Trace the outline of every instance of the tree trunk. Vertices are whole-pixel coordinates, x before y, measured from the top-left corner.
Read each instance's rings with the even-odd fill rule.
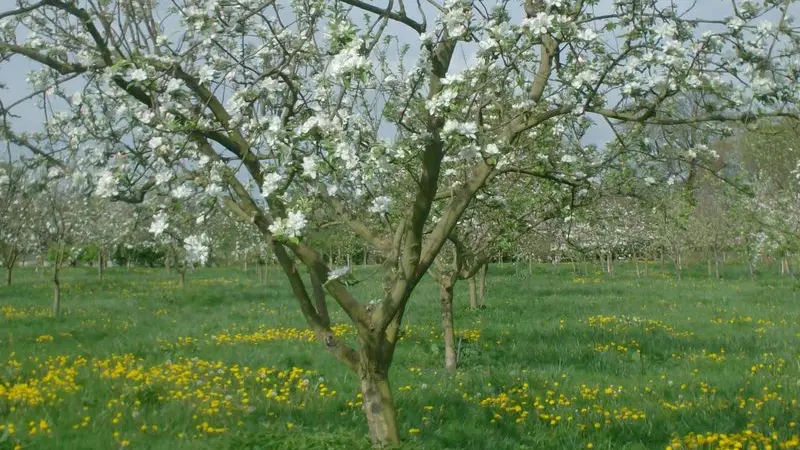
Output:
[[[453,305],[454,277],[452,281],[445,276],[440,282],[441,318],[442,327],[444,338],[445,369],[451,373],[455,373],[457,366],[457,357],[455,345],[455,337],[453,315]]]
[[[330,324],[330,319],[326,301],[326,293],[321,281],[313,270],[309,270],[309,274],[312,286],[312,290],[316,308],[322,322],[327,328]]]
[[[12,284],[12,273],[13,267],[10,265],[9,264],[6,268],[6,278],[7,286],[11,286]]]
[[[182,288],[186,287],[185,286],[185,275],[186,271],[185,268],[180,268],[179,271],[180,278],[179,285]]]
[[[716,280],[721,278],[720,265],[720,259],[718,251],[715,248],[714,253],[715,273]]]
[[[58,261],[54,264],[53,281],[53,298],[52,313],[54,317],[58,317],[60,314],[61,305],[60,288],[59,271],[59,267]]]
[[[101,248],[98,253],[98,270],[99,278],[102,282],[104,280],[105,266],[105,262],[104,253],[102,249],[103,248]]]
[[[371,439],[374,447],[383,448],[399,443],[399,436],[396,409],[388,378],[387,370],[372,357],[362,349],[359,372],[363,405],[362,407],[366,417]]]
[[[640,278],[641,276],[639,261],[639,259],[638,259],[635,251],[633,252],[632,253],[632,257],[634,261],[635,265],[636,275],[637,278]]]
[[[363,251],[363,266],[367,266],[368,262],[368,250],[365,248]]]
[[[487,287],[488,271],[489,263],[484,264],[480,271],[479,290],[479,298],[480,306],[485,306],[485,299]]]
[[[477,289],[475,277],[473,276],[467,280],[468,282],[470,302],[470,309],[477,310],[478,308]]]

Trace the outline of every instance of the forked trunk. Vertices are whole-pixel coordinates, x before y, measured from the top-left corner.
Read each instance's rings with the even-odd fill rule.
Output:
[[[445,370],[453,374],[457,368],[457,357],[455,345],[455,337],[453,315],[453,300],[454,282],[445,279],[440,282],[441,318],[442,327],[444,338]]]
[[[388,378],[388,370],[384,369],[381,364],[374,360],[377,358],[367,357],[368,353],[362,351],[359,372],[363,405],[362,407],[366,417],[371,440],[374,448],[382,448],[399,443],[399,436],[396,409]]]
[[[479,308],[478,304],[477,293],[477,289],[475,277],[473,276],[467,280],[468,282],[470,302],[470,309],[475,310]]]

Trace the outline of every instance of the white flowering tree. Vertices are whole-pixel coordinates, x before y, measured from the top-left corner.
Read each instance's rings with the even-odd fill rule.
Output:
[[[791,260],[800,250],[800,187],[798,173],[800,154],[797,150],[799,135],[797,130],[798,122],[793,120],[771,121],[764,120],[754,127],[742,133],[736,143],[738,169],[743,173],[743,181],[752,192],[752,199],[747,202],[748,218],[755,225],[755,229],[751,230],[753,251],[757,254],[774,257],[780,260],[780,274],[792,275]]]
[[[381,6],[359,0],[293,1],[276,6],[273,0],[190,0],[141,2],[129,0],[18,0],[0,12],[0,62],[23,57],[42,68],[29,75],[30,89],[63,108],[46,116],[48,134],[60,136],[61,147],[50,158],[72,153],[103,196],[130,201],[179,193],[188,184],[251,222],[271,245],[307,321],[325,348],[358,375],[370,434],[377,447],[400,440],[389,374],[402,320],[412,294],[473,199],[500,165],[527,151],[518,141],[556,123],[590,127],[592,118],[600,118],[616,129],[623,122],[663,124],[737,120],[755,115],[792,115],[798,98],[798,31],[784,24],[790,2],[758,4],[743,1],[726,17],[698,17],[673,6],[644,2],[615,2],[601,13],[595,0],[547,0],[526,5],[460,0],[410,9],[402,0]],[[383,297],[370,303],[355,298],[345,284],[330,276],[319,248],[310,247],[303,237],[321,210],[336,215],[381,255],[386,271]],[[359,331],[356,348],[339,341],[321,318],[297,265],[310,269]],[[695,116],[680,115],[663,105],[671,99],[699,90],[716,101]],[[456,185],[438,214],[431,214],[446,170],[458,167],[470,174]],[[463,50],[472,54],[467,68],[460,69],[455,56]],[[6,112],[17,102],[4,101]]]
[[[59,316],[61,311],[61,269],[85,241],[85,233],[88,223],[86,214],[89,198],[86,184],[74,181],[60,165],[51,165],[41,158],[35,158],[31,170],[35,178],[27,187],[32,198],[30,205],[26,212],[26,224],[39,251],[44,254],[49,254],[51,259],[53,292],[52,313],[54,317]]]
[[[6,284],[10,286],[12,282],[12,272],[18,260],[30,246],[31,233],[26,223],[30,199],[26,192],[26,185],[29,181],[28,172],[24,166],[10,159],[5,163],[0,163],[0,261],[6,272]]]
[[[96,253],[96,261],[100,280],[104,279],[105,272],[112,253],[116,247],[131,240],[137,229],[136,223],[139,218],[135,211],[134,206],[123,202],[113,202],[108,199],[95,197],[90,199],[84,212],[86,216],[88,227],[84,230],[85,236],[85,242]]]
[[[535,231],[543,224],[561,214],[574,198],[580,188],[578,184],[569,182],[567,177],[556,176],[556,172],[523,170],[518,167],[498,175],[502,178],[478,193],[471,208],[463,215],[448,238],[448,243],[439,254],[431,272],[439,284],[441,315],[444,349],[444,367],[449,372],[455,372],[458,367],[454,319],[454,300],[455,286],[460,279],[469,282],[470,309],[475,310],[483,305],[488,265],[502,250],[501,241],[516,242]],[[476,278],[481,273],[481,285],[476,284]]]

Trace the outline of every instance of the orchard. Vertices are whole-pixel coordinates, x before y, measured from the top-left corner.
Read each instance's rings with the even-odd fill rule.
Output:
[[[695,2],[579,0],[472,1],[244,0],[9,0],[0,9],[0,138],[6,150],[0,166],[0,259],[6,275],[0,298],[0,448],[662,448],[792,448],[800,446],[800,368],[796,270],[800,232],[800,110],[800,30],[794,21],[800,6],[793,0],[743,0]]]

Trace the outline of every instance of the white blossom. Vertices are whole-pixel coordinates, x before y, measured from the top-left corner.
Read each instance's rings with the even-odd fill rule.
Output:
[[[138,68],[131,70],[128,74],[128,78],[135,82],[138,82],[147,80],[148,76],[146,71],[140,68]]]
[[[461,135],[469,138],[476,139],[477,125],[473,122],[460,122],[449,118],[445,123],[442,129],[442,135],[445,136]]]
[[[316,179],[317,175],[317,164],[319,159],[312,155],[310,156],[304,156],[302,163],[303,174],[307,177],[311,179]]]
[[[184,248],[186,252],[185,260],[189,263],[198,263],[202,265],[206,263],[209,255],[208,236],[204,233],[200,235],[191,235],[184,239]]]
[[[160,236],[163,232],[167,230],[168,224],[166,214],[162,211],[157,214],[153,217],[153,221],[149,228],[149,232],[153,234],[156,237]]]
[[[334,269],[330,270],[328,274],[328,280],[335,280],[343,277],[349,274],[351,270],[351,266],[344,266]]]
[[[527,18],[523,20],[523,25],[528,27],[533,33],[535,35],[547,34],[550,27],[552,26],[553,16],[547,13],[541,12],[536,16],[532,18]]]
[[[391,206],[392,201],[390,197],[386,196],[380,196],[373,199],[368,211],[374,214],[381,214],[388,213]]]
[[[102,198],[110,198],[118,193],[117,182],[113,174],[110,170],[104,170],[100,172],[95,189],[95,195]]]
[[[288,214],[286,219],[278,217],[273,222],[268,229],[273,235],[286,237],[289,238],[296,238],[300,237],[307,224],[307,221],[303,213],[298,211],[290,211]]]
[[[169,182],[173,177],[173,172],[169,169],[165,169],[157,172],[154,177],[156,185],[161,185]]]
[[[264,176],[264,179],[261,188],[261,194],[263,197],[267,197],[273,193],[279,186],[282,179],[281,175],[275,172],[271,172]]]
[[[371,66],[369,60],[360,54],[359,46],[355,45],[351,45],[338,53],[332,58],[327,72],[334,77],[339,77],[361,70],[369,70]]]
[[[172,190],[171,195],[175,198],[179,200],[187,198],[192,195],[193,191],[187,184],[182,184]]]

